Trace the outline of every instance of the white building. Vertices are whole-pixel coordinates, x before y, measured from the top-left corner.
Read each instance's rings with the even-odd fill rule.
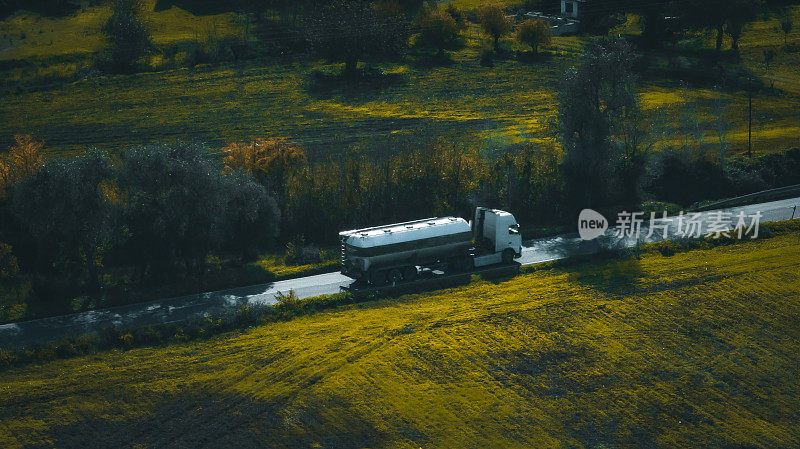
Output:
[[[561,0],[561,15],[570,17],[574,19],[579,19],[579,4],[584,3],[584,0]]]

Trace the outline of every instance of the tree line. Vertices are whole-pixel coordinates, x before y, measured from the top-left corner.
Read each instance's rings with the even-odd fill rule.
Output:
[[[209,253],[223,253],[246,259],[275,244],[280,217],[276,202],[252,176],[235,170],[224,170],[224,164],[203,145],[182,143],[138,147],[123,152],[113,159],[98,150],[90,150],[80,156],[44,161],[42,154],[33,165],[16,164],[19,155],[28,154],[41,144],[19,135],[1,165],[11,183],[4,183],[1,213],[0,240],[10,245],[19,267],[30,276],[37,296],[43,298],[76,296],[80,293],[99,294],[103,281],[104,269],[110,266],[129,266],[137,268],[138,282],[163,280],[171,276],[203,273]]]
[[[503,52],[499,39],[511,35],[522,45],[530,48],[535,57],[540,47],[551,43],[551,26],[542,19],[528,19],[517,24],[510,17],[525,10],[550,10],[553,6],[544,0],[528,2],[522,7],[501,8],[488,3],[469,11],[460,10],[452,4],[407,0],[243,1],[160,1],[155,9],[176,5],[198,14],[236,11],[243,24],[243,35],[238,38],[215,36],[211,30],[205,41],[177,43],[159,46],[154,43],[143,15],[145,3],[140,0],[108,0],[112,13],[101,29],[108,46],[95,57],[95,67],[105,72],[128,73],[142,69],[141,59],[149,54],[161,54],[164,60],[176,64],[177,54],[183,55],[181,64],[193,65],[198,63],[273,57],[288,58],[297,57],[322,58],[334,63],[344,63],[343,73],[348,79],[356,75],[359,61],[402,61],[408,52],[412,34],[418,36],[415,43],[432,48],[442,58],[447,48],[453,48],[469,21],[479,24],[482,31],[493,43],[492,52]],[[604,35],[629,13],[639,15],[643,42],[658,47],[675,41],[684,30],[715,32],[715,45],[718,52],[722,50],[724,36],[730,36],[732,50],[738,53],[739,42],[747,24],[767,14],[775,14],[780,20],[780,29],[786,40],[794,27],[791,15],[785,6],[792,3],[780,0],[709,0],[688,5],[685,0],[671,0],[657,3],[626,0],[614,0],[606,2],[589,2],[581,6],[581,25],[585,32]],[[491,65],[492,54],[483,54],[484,65]]]

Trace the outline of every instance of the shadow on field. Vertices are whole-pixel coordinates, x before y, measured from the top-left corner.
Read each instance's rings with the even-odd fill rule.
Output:
[[[415,68],[422,69],[428,69],[438,67],[449,67],[454,63],[453,59],[446,53],[441,54],[420,54],[414,59],[412,63]]]
[[[372,426],[370,421],[359,415],[355,406],[335,397],[299,407],[287,406],[286,400],[260,401],[235,395],[221,395],[197,393],[180,395],[161,401],[152,411],[142,418],[119,421],[103,419],[93,419],[72,425],[58,426],[51,429],[54,447],[65,448],[110,447],[159,447],[182,448],[217,447],[269,447],[273,448],[308,447],[344,448],[381,446],[398,438]],[[405,436],[419,436],[418,432],[406,432]]]
[[[309,75],[308,88],[309,92],[321,98],[329,98],[336,94],[359,98],[375,91],[404,84],[406,80],[402,74],[396,73],[387,73],[379,69],[367,67],[359,70],[353,75],[348,75],[341,73],[328,73],[318,70],[313,72]]]
[[[522,63],[529,64],[544,63],[548,62],[553,59],[553,55],[549,52],[544,52],[542,51],[535,53],[532,51],[521,51],[516,53],[517,59]]]
[[[642,268],[640,261],[634,258],[622,260],[607,260],[599,264],[585,263],[561,269],[561,271],[567,274],[570,282],[579,283],[607,294],[619,294],[630,293],[634,291],[639,280],[646,274]]]

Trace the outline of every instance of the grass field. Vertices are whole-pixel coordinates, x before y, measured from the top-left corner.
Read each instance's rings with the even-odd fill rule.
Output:
[[[141,73],[133,76],[107,76],[58,83],[45,87],[6,90],[0,106],[0,147],[8,146],[14,133],[31,133],[44,139],[53,151],[70,153],[94,146],[111,150],[152,141],[200,139],[218,147],[230,141],[263,136],[287,136],[306,145],[312,158],[354,147],[367,152],[403,147],[407,135],[446,134],[460,141],[490,149],[515,143],[546,138],[544,124],[556,114],[555,87],[563,71],[575,62],[585,38],[559,37],[549,49],[550,56],[536,63],[523,63],[512,57],[496,61],[494,69],[479,66],[479,53],[490,43],[473,24],[463,34],[463,46],[450,52],[449,61],[436,61],[427,51],[413,50],[404,63],[377,65],[393,76],[390,85],[379,88],[311,88],[311,72],[338,73],[340,66],[300,60],[288,63],[262,62],[211,65]],[[13,41],[0,51],[1,74],[9,82],[30,77],[65,76],[91,64],[91,54],[104,46],[98,31],[108,12],[102,7],[92,7],[67,18],[49,19],[22,13],[1,23]],[[797,32],[785,47],[772,19],[750,25],[742,41],[743,66],[762,76],[759,60],[765,47],[780,50],[770,75],[776,78],[776,93],[758,93],[755,103],[754,144],[757,152],[779,151],[800,145],[800,119],[797,112],[800,96],[800,77],[794,67],[799,57]],[[685,139],[678,123],[686,102],[698,103],[700,120],[709,128],[703,133],[706,144],[716,144],[717,136],[711,125],[714,99],[719,95],[710,87],[681,87],[667,72],[642,81],[641,90],[644,103],[650,111],[660,108],[666,110],[669,137],[661,145],[680,145]],[[146,14],[158,45],[206,39],[211,28],[220,36],[241,36],[241,23],[231,14],[197,17],[176,7]],[[747,143],[746,94],[738,90],[721,94],[728,103],[724,116],[732,126],[726,139],[734,152],[743,150]],[[692,61],[692,45],[708,45],[709,36],[702,36],[684,44]],[[502,44],[513,51],[519,48],[509,37]],[[471,8],[479,2],[467,1],[460,7]],[[800,19],[800,8],[792,13]]]
[[[710,447],[791,448],[800,444],[796,430],[800,417],[796,404],[800,389],[798,339],[800,335],[800,261],[797,257],[800,232],[796,226],[769,239],[676,254],[670,257],[648,254],[641,259],[611,260],[546,270],[498,281],[476,281],[465,287],[349,306],[197,342],[110,352],[12,369],[0,374],[0,447],[83,447],[90,445],[144,447],[258,446],[281,447]]]

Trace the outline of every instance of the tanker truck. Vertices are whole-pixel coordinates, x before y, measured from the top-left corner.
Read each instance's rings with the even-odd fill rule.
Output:
[[[478,206],[471,221],[451,216],[425,219],[340,232],[339,237],[341,244],[341,273],[349,277],[375,286],[414,281],[422,270],[439,270],[445,272],[465,272],[474,268],[502,263],[509,264],[521,255],[521,236],[518,224],[512,213]]]

